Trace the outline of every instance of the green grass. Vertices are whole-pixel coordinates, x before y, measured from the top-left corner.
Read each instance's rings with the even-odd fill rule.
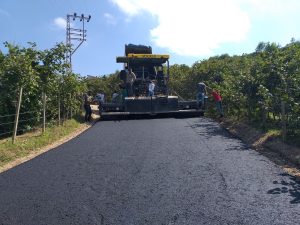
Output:
[[[34,132],[27,133],[16,138],[15,144],[12,144],[12,139],[8,138],[0,141],[0,167],[14,160],[28,155],[33,152],[37,152],[41,148],[52,143],[59,140],[63,137],[71,133],[81,126],[83,125],[77,121],[72,119],[67,121],[61,126],[57,126],[47,127],[44,134],[40,129]]]
[[[236,116],[232,116],[230,115],[229,119],[233,122],[239,122],[247,124],[251,126],[257,130],[264,132],[266,135],[278,138],[282,138],[281,133],[282,129],[281,128],[281,124],[279,118],[275,119],[276,120],[271,119],[267,120],[265,124],[265,127],[262,126],[262,122],[259,120],[253,120],[249,121],[246,117],[242,117],[238,120]],[[288,130],[285,142],[293,146],[300,147],[300,128],[296,129],[294,128],[293,130],[289,129]]]
[[[278,129],[269,129],[268,128],[267,133],[269,136],[280,137],[281,133],[282,132]]]

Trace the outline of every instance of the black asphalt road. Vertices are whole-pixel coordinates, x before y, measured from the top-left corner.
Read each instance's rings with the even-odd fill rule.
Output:
[[[73,140],[26,163],[0,174],[0,224],[35,225],[67,225],[74,224],[87,225],[91,224],[108,225],[199,225],[206,224],[219,225],[232,224],[279,225],[300,224],[300,184],[292,177],[288,175],[262,155],[244,145],[241,141],[232,137],[214,122],[205,118],[191,118],[185,119],[162,118],[158,119],[148,119],[100,122]]]

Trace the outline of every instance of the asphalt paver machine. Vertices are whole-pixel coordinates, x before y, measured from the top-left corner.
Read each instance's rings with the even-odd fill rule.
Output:
[[[204,111],[204,108],[199,109],[196,100],[183,100],[177,95],[172,95],[168,85],[170,77],[169,70],[169,55],[161,54],[152,54],[152,48],[149,46],[129,44],[125,46],[125,55],[116,58],[116,63],[123,63],[124,69],[120,71],[119,75],[120,81],[120,88],[119,97],[113,102],[102,103],[99,107],[100,117],[103,118],[115,116],[138,115],[152,115],[167,114],[188,116],[191,115],[203,115]],[[133,95],[129,96],[129,92],[126,88],[126,77],[128,74],[128,69],[132,70],[136,76],[132,86]],[[154,95],[149,97],[149,85],[151,81],[155,84]]]

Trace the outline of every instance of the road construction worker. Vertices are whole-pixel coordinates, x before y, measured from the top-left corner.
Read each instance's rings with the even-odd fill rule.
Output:
[[[212,90],[212,94],[215,101],[217,110],[219,114],[219,115],[221,119],[224,115],[223,107],[222,102],[222,98],[220,94],[217,90]]]
[[[85,122],[90,122],[91,120],[92,111],[91,106],[92,100],[91,91],[88,91],[84,96],[84,101],[85,117]]]
[[[197,97],[196,95],[197,103],[197,107],[198,109],[202,109],[204,107],[204,103],[205,97],[207,92],[205,83],[204,82],[200,82],[198,83],[197,92]]]
[[[117,99],[119,95],[115,89],[112,95],[112,102],[115,103],[117,102]]]
[[[129,98],[131,95],[132,97],[134,93],[133,92],[133,84],[136,79],[136,75],[135,74],[132,70],[130,67],[127,75],[126,78],[126,87]]]
[[[148,85],[149,96],[152,97],[154,96],[154,92],[155,86],[154,82],[150,80],[149,87]]]

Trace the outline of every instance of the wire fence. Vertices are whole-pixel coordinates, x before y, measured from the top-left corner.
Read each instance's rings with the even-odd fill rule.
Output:
[[[33,131],[41,128],[44,133],[46,127],[54,126],[58,126],[62,124],[67,120],[73,118],[78,115],[82,110],[80,106],[78,109],[71,109],[68,107],[63,106],[59,103],[56,110],[53,110],[53,104],[49,104],[49,110],[47,107],[47,102],[46,98],[42,99],[44,100],[43,105],[45,107],[38,107],[42,109],[36,110],[24,111],[18,113],[18,107],[22,106],[18,104],[16,106],[16,113],[12,114],[0,115],[0,139],[12,137],[13,143],[17,135],[21,135],[27,132]]]
[[[238,120],[243,119],[247,119],[249,123],[253,123],[259,126],[263,129],[270,129],[279,130],[281,134],[283,140],[286,141],[288,136],[300,135],[300,109],[295,99],[296,104],[283,100],[276,98],[267,103],[256,101],[249,102],[247,101],[243,103],[236,101],[225,99],[224,103],[224,107],[226,111],[227,115],[231,115],[238,118]]]

